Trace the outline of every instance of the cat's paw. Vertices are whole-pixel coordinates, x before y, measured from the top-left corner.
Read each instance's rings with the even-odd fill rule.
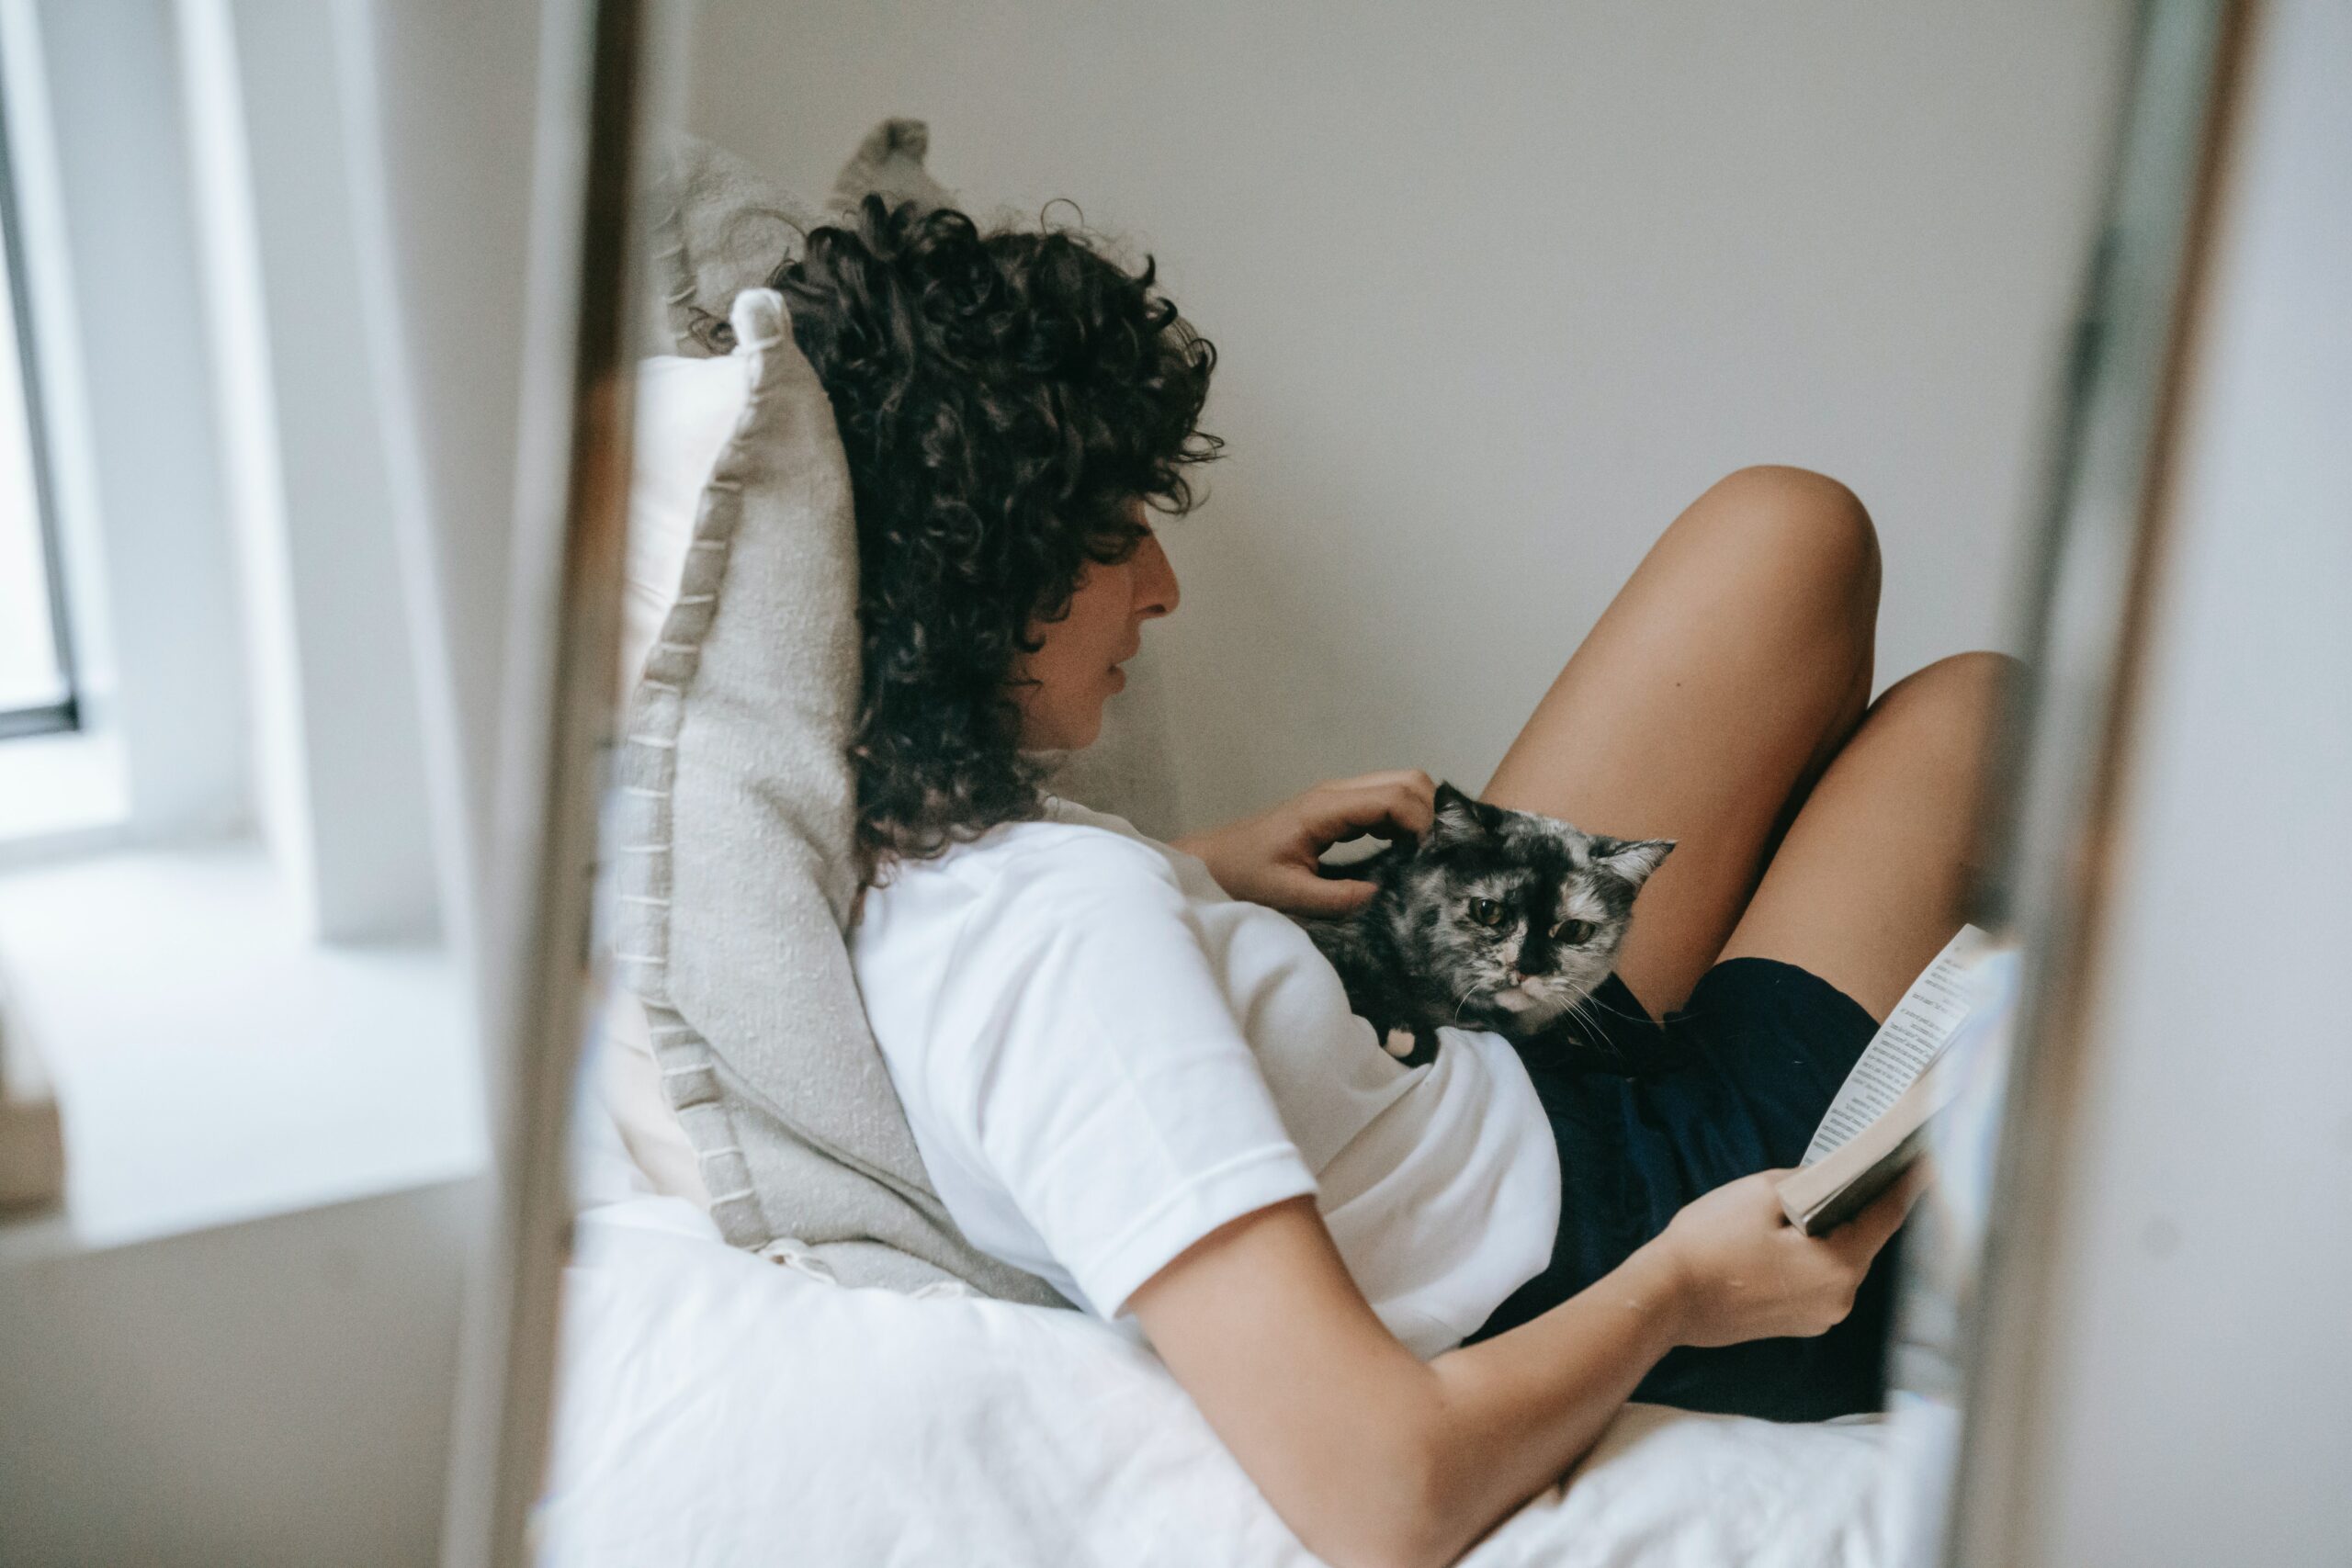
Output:
[[[1389,1029],[1383,1039],[1383,1047],[1392,1056],[1408,1067],[1419,1067],[1433,1062],[1437,1056],[1439,1042],[1434,1031],[1418,1031],[1401,1026]]]

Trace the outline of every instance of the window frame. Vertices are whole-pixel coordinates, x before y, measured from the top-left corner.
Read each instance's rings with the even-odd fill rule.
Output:
[[[28,451],[28,465],[47,594],[53,657],[65,692],[57,702],[0,708],[0,741],[28,736],[79,731],[83,727],[82,706],[64,575],[56,491],[38,360],[38,333],[26,284],[27,271],[13,151],[9,140],[6,83],[0,80],[0,259],[5,259],[9,309],[13,321]]]

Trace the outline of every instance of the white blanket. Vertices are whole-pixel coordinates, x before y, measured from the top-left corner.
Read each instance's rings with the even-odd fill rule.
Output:
[[[679,1200],[638,1196],[583,1214],[567,1291],[562,1375],[550,1484],[538,1518],[543,1562],[571,1568],[779,1563],[876,1568],[881,1565],[1302,1568],[1312,1563],[1149,1351],[1082,1315],[953,1295],[921,1299],[839,1286],[725,1247],[705,1216]],[[1531,1502],[1466,1557],[1470,1568],[1724,1568],[1731,1564],[1872,1568],[1890,1561],[1876,1514],[1885,1433],[1878,1423],[1786,1426],[1631,1406],[1566,1483]]]

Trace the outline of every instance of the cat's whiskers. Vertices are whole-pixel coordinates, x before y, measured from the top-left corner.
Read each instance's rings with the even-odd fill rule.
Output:
[[[1596,1021],[1588,1008],[1597,1000],[1589,991],[1577,997],[1569,1005],[1563,1016],[1566,1021],[1580,1023],[1590,1024]]]
[[[1580,1001],[1580,1005],[1589,1005],[1592,1008],[1611,1016],[1637,1022],[1654,1022],[1647,1013],[1640,1011],[1630,1012],[1623,1009],[1614,1007],[1600,999],[1596,993],[1588,993]]]

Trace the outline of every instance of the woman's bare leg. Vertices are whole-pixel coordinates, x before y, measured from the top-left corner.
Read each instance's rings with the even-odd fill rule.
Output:
[[[1940,660],[1897,682],[1880,697],[1809,794],[1721,955],[1770,957],[1801,966],[1837,987],[1881,1020],[1963,921],[1978,838],[1977,818],[1984,750],[2013,661],[1999,654],[1970,652]]]
[[[1485,794],[1495,803],[1563,818],[1590,831],[1677,840],[1677,850],[1643,892],[1618,971],[1645,1004],[1663,1013],[1679,1005],[1737,925],[1780,834],[1861,714],[1871,687],[1880,566],[1873,528],[1859,500],[1836,481],[1799,468],[1741,469],[1713,487],[1668,527],[1569,661],[1508,752]]]

